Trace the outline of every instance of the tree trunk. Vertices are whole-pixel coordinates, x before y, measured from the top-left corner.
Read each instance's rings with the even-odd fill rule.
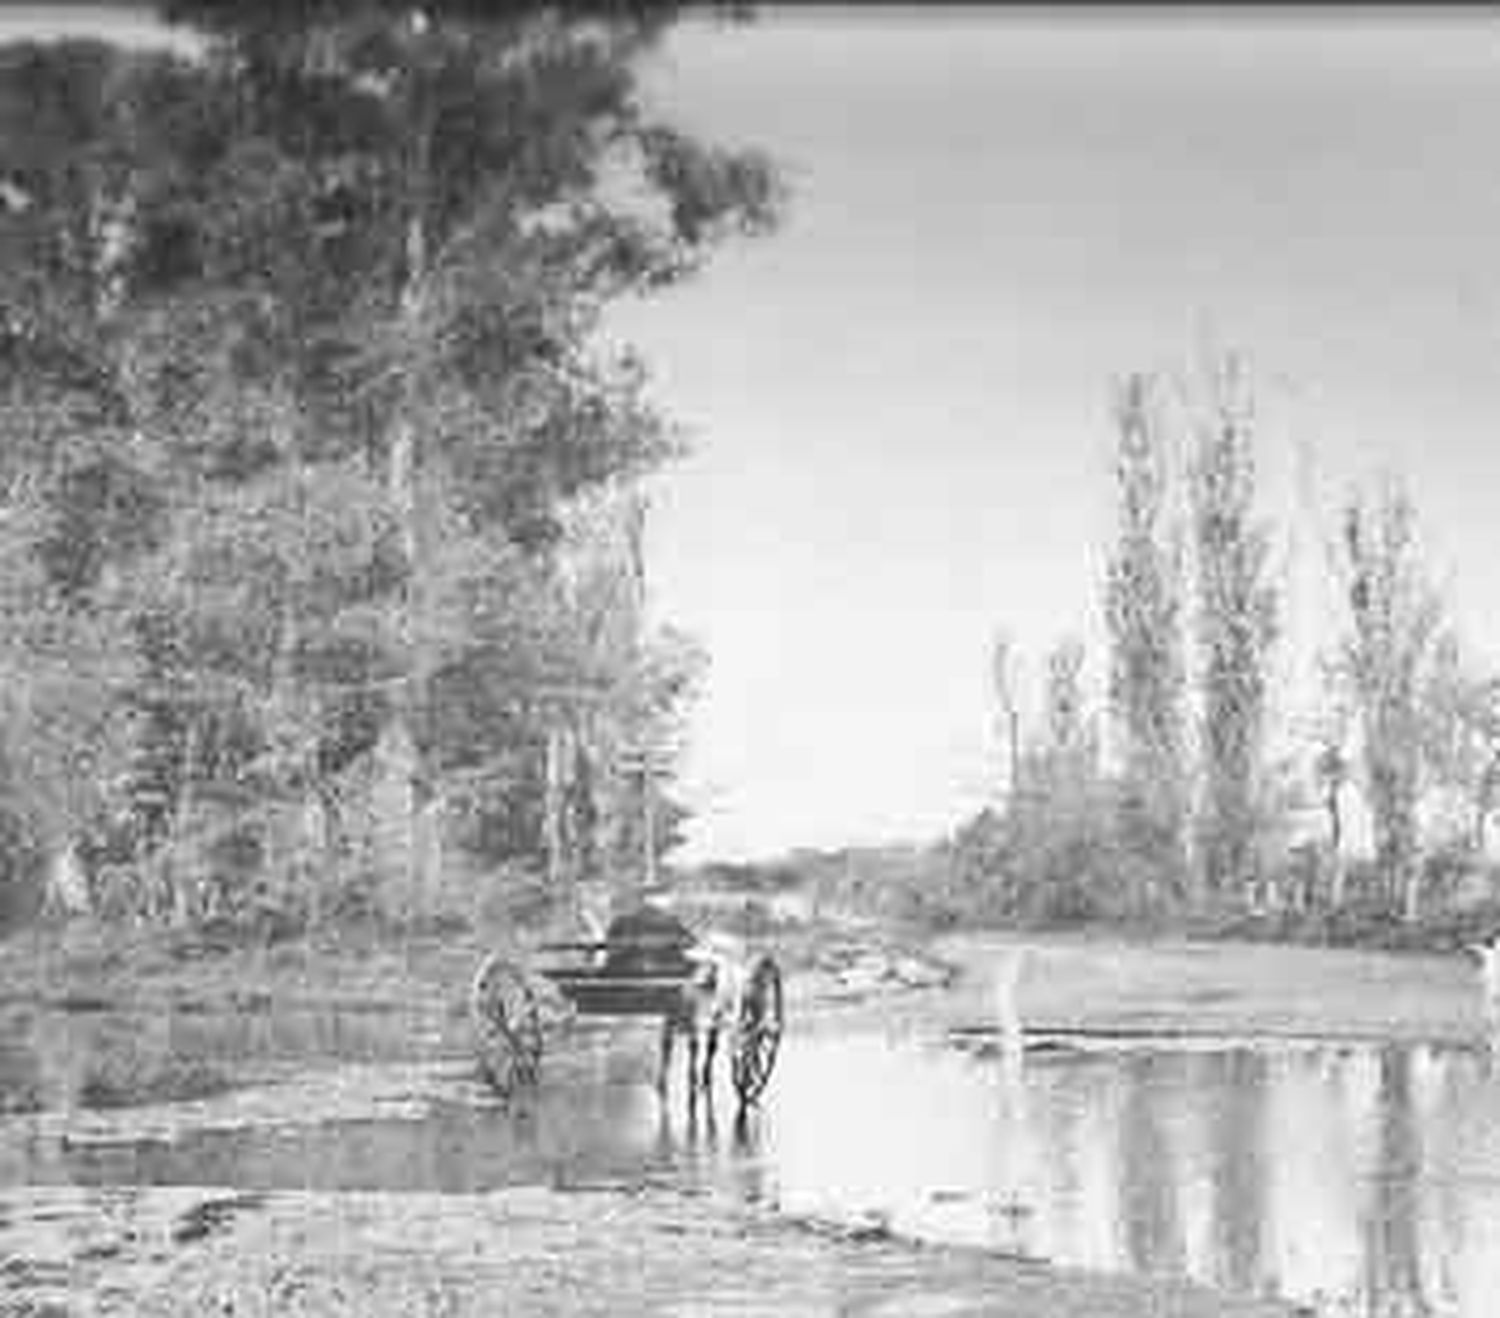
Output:
[[[1330,910],[1338,911],[1344,907],[1346,892],[1346,870],[1341,852],[1333,849],[1330,853],[1329,903]]]
[[[1402,891],[1402,909],[1404,922],[1415,923],[1420,915],[1420,904],[1422,884],[1422,868],[1417,858],[1410,858],[1404,868]]]
[[[193,715],[190,720],[183,760],[182,781],[176,809],[163,848],[171,902],[171,922],[178,927],[188,927],[201,913],[202,903],[195,863],[185,865],[180,850],[180,828],[185,823],[190,832],[197,824],[198,781],[201,769],[203,733],[201,716]],[[189,856],[188,861],[196,863],[196,857]]]
[[[657,885],[657,805],[655,785],[654,766],[648,763],[643,770],[642,782],[643,834],[644,860],[643,877],[646,892],[654,891]]]
[[[1341,785],[1334,781],[1328,788],[1325,803],[1329,824],[1328,846],[1330,867],[1329,904],[1332,910],[1342,909],[1345,899],[1345,872],[1342,853],[1342,818],[1340,793]]]
[[[566,766],[568,750],[566,729],[555,719],[548,727],[545,752],[544,795],[544,843],[546,858],[548,892],[560,902],[568,920],[575,921],[579,918],[576,886],[572,881],[574,871],[567,854],[564,820],[564,805],[566,793]]]
[[[394,718],[401,726],[391,748],[401,762],[391,761],[390,769],[415,787],[421,769],[414,719],[426,692],[428,661],[423,640],[428,562],[421,506],[420,454],[414,414],[420,371],[416,362],[403,363],[403,389],[390,439],[388,490],[397,515],[408,574],[399,625],[408,672],[404,701],[399,702]],[[431,129],[420,109],[421,122],[416,132],[406,237],[407,265],[399,312],[417,334],[429,256],[424,214],[428,180]],[[403,838],[399,845],[408,893],[405,900],[419,909],[429,897],[435,870],[442,866],[441,845],[423,846],[420,802],[414,789],[407,795],[400,818]]]
[[[1482,771],[1476,796],[1473,826],[1473,844],[1476,857],[1482,862],[1487,851],[1487,831],[1488,819],[1493,807],[1493,800],[1496,787],[1500,780],[1500,760],[1492,760]]]
[[[1009,785],[1011,801],[1014,807],[1020,782],[1020,733],[1018,712],[1013,707],[1007,714],[1009,749]]]
[[[416,908],[419,890],[416,880],[418,857],[417,799],[415,787],[416,755],[405,719],[396,718],[384,729],[376,748],[376,774],[371,786],[370,817],[371,842],[384,896],[380,902],[386,913],[410,915]]]
[[[302,830],[310,851],[312,863],[307,873],[308,892],[305,897],[309,924],[315,928],[321,926],[326,908],[325,897],[329,880],[340,875],[340,854],[342,850],[342,827],[338,807],[337,794],[331,783],[316,783],[302,802]]]

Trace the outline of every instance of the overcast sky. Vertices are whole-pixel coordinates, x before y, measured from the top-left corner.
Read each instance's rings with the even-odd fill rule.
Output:
[[[1151,11],[847,10],[768,10],[752,29],[684,28],[652,77],[656,94],[687,122],[728,142],[761,144],[785,161],[796,192],[781,234],[725,253],[698,283],[620,319],[657,367],[659,399],[693,427],[697,449],[658,492],[653,561],[658,608],[708,642],[714,665],[689,770],[696,855],[758,855],[792,845],[935,836],[959,821],[997,786],[986,673],[989,639],[1000,625],[1016,634],[1033,696],[1047,647],[1071,631],[1092,642],[1091,679],[1103,694],[1099,581],[1110,528],[1110,384],[1129,370],[1184,370],[1205,345],[1244,351],[1257,379],[1267,503],[1281,518],[1292,633],[1301,649],[1279,691],[1288,713],[1329,600],[1319,592],[1318,508],[1332,509],[1352,482],[1386,469],[1406,478],[1429,532],[1428,550],[1469,638],[1500,661],[1495,565],[1500,557],[1500,190],[1500,22],[1477,11]]]
[[[1099,580],[1110,531],[1110,382],[1130,370],[1181,370],[1205,344],[1244,350],[1257,376],[1268,501],[1282,518],[1282,558],[1300,564],[1288,610],[1305,671],[1315,624],[1333,614],[1318,584],[1316,509],[1333,507],[1350,482],[1385,467],[1407,477],[1429,532],[1429,551],[1470,639],[1499,662],[1500,443],[1500,21],[1481,10],[1025,10],[767,9],[752,28],[682,27],[651,74],[654,93],[686,123],[726,142],[761,145],[783,160],[795,193],[781,234],[725,251],[698,283],[616,318],[656,365],[658,400],[692,428],[697,452],[659,485],[651,545],[658,613],[699,634],[714,658],[686,777],[696,856],[764,854],[789,846],[934,836],[956,824],[997,786],[986,655],[997,626],[1016,635],[1033,699],[1046,647],[1071,631],[1093,643],[1090,679],[1103,689]],[[98,26],[111,6],[5,6],[0,32]],[[1297,666],[1289,663],[1280,698],[1291,709]]]

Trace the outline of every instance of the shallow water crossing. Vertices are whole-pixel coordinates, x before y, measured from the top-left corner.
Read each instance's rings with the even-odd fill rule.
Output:
[[[1489,1315],[1500,1281],[1500,1068],[1478,1053],[1447,1048],[1305,1042],[1031,1039],[1019,1071],[986,1038],[864,1032],[789,1037],[761,1111],[738,1125],[725,1091],[715,1107],[689,1108],[680,1090],[660,1104],[651,1086],[651,1033],[629,1027],[587,1034],[550,1059],[540,1092],[511,1107],[489,1098],[462,1062],[349,1065],[288,1087],[120,1114],[83,1139],[53,1133],[46,1114],[0,1120],[0,1168],[11,1183],[230,1185],[250,1192],[287,1189],[476,1191],[511,1185],[665,1184],[686,1190],[711,1188],[865,1231],[975,1244],[1066,1265],[1192,1279],[1238,1293],[1281,1296],[1328,1315]]]

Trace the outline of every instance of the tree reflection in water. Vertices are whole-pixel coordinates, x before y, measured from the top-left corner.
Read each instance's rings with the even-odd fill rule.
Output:
[[[1384,1318],[1440,1314],[1487,1318],[1500,1291],[1500,1091],[1478,1057],[1456,1049],[1317,1045],[1247,1045],[1190,1049],[1143,1046],[1048,1056],[1030,1064],[1025,1096],[1007,1098],[993,1127],[993,1190],[1010,1192],[1025,1160],[1040,1170],[1027,1199],[1035,1213],[1026,1238],[1033,1252],[1061,1263],[1186,1277],[1240,1293],[1283,1296],[1326,1312]]]
[[[1237,1292],[1260,1293],[1270,1285],[1264,1247],[1267,1212],[1266,1198],[1268,1163],[1264,1137],[1267,1089],[1267,1057],[1262,1053],[1244,1048],[1223,1056],[1216,1114],[1213,1121],[1213,1237],[1215,1244],[1215,1283]]]
[[[1119,1217],[1130,1267],[1137,1272],[1184,1273],[1186,1265],[1181,1199],[1182,1170],[1178,1151],[1170,1141],[1150,1073],[1160,1062],[1152,1055],[1138,1055],[1125,1060],[1126,1088],[1120,1130]]]
[[[1420,1206],[1419,1190],[1423,1159],[1413,1095],[1413,1054],[1408,1048],[1388,1047],[1381,1050],[1379,1061],[1378,1156],[1372,1178],[1367,1222],[1366,1269],[1366,1296],[1371,1302],[1370,1311],[1384,1318],[1414,1318],[1434,1312],[1424,1297],[1419,1236]]]
[[[939,1040],[866,1034],[790,1037],[763,1107],[735,1125],[732,1110],[658,1101],[637,1051],[623,1045],[601,1075],[597,1057],[560,1055],[532,1100],[505,1108],[470,1100],[464,1083],[421,1120],[359,1120],[187,1132],[171,1140],[71,1148],[37,1136],[21,1113],[0,1120],[0,1175],[14,1182],[229,1184],[253,1188],[406,1188],[466,1192],[530,1181],[574,1185],[648,1178],[690,1186],[717,1185],[747,1200],[852,1218],[878,1213],[899,1231],[1029,1253],[1068,1265],[1181,1276],[1243,1292],[1273,1292],[1337,1315],[1489,1318],[1500,1283],[1500,1079],[1480,1055],[1459,1049],[1148,1041],[1034,1047],[1019,1070],[1012,1059],[949,1047]],[[21,1042],[0,1053],[7,1094],[67,1093],[103,1045],[73,1033],[52,1057]]]
[[[1416,1318],[1437,1313],[1486,1318],[1500,1282],[1500,1238],[1491,1215],[1500,1203],[1500,1108],[1477,1058],[1454,1051],[1389,1046],[1375,1051],[1260,1050],[1243,1048],[1197,1054],[1161,1052],[1122,1057],[1113,1073],[1118,1099],[1094,1102],[1088,1134],[1116,1150],[1109,1206],[1118,1227],[1115,1267],[1158,1274],[1175,1273],[1240,1293],[1275,1294],[1365,1318]],[[1054,1229],[1052,1254],[1061,1261],[1084,1262],[1086,1252]],[[1080,1161],[1087,1152],[1077,1140],[1061,1141],[1052,1156]],[[1089,1181],[1075,1173],[1058,1176],[1054,1186],[1085,1194]],[[1065,1217],[1077,1223],[1097,1215],[1101,1207],[1064,1214],[1047,1204],[1054,1226]]]

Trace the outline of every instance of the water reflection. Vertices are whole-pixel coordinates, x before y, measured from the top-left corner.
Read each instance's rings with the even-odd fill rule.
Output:
[[[1185,1239],[1174,1165],[1176,1151],[1166,1125],[1174,1114],[1149,1101],[1151,1091],[1149,1072],[1155,1061],[1150,1056],[1130,1057],[1125,1064],[1133,1079],[1123,1097],[1119,1134],[1118,1219],[1121,1223],[1125,1256],[1137,1271],[1181,1272],[1186,1270]]]
[[[1500,1281],[1500,1089],[1480,1057],[1430,1048],[1223,1048],[1193,1052],[1139,1049],[1101,1055],[1061,1054],[1031,1059],[1020,1103],[994,1062],[949,1050],[896,1047],[871,1040],[812,1041],[791,1053],[766,1122],[761,1152],[788,1207],[859,1213],[877,1205],[897,1229],[929,1237],[997,1243],[1069,1264],[1187,1277],[1241,1293],[1281,1296],[1317,1306],[1321,1312],[1365,1315],[1488,1315]],[[1014,1201],[1009,1235],[993,1222],[995,1201]]]
[[[1483,1055],[1427,1047],[1301,1046],[1108,1046],[1031,1051],[1023,1068],[933,1039],[858,1034],[788,1038],[763,1111],[741,1122],[728,1095],[690,1106],[680,1094],[663,1107],[652,1090],[650,1046],[606,1045],[553,1059],[532,1101],[505,1108],[458,1084],[424,1119],[353,1121],[276,1130],[199,1131],[171,1141],[71,1149],[22,1137],[23,1118],[0,1119],[0,1180],[90,1184],[226,1184],[250,1190],[289,1188],[474,1191],[527,1182],[567,1187],[659,1181],[690,1189],[709,1187],[786,1209],[848,1220],[876,1219],[905,1234],[977,1244],[1079,1266],[1178,1276],[1245,1293],[1279,1294],[1331,1315],[1488,1315],[1500,1287],[1500,1074]],[[24,1079],[30,1062],[19,1052],[5,1064]]]

